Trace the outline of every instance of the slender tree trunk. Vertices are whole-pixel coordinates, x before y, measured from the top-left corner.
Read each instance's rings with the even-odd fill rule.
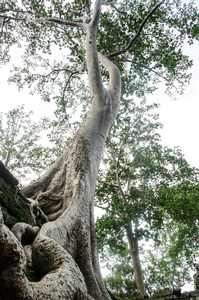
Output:
[[[138,239],[136,235],[137,234],[133,234],[132,229],[132,222],[130,218],[126,226],[126,232],[130,249],[131,257],[132,257],[135,275],[135,279],[137,288],[141,296],[143,296],[146,294],[146,290],[143,278],[143,276],[139,254]],[[116,163],[116,173],[117,183],[119,188],[119,192],[124,205],[128,204],[126,197],[121,185],[120,181],[119,172],[119,168],[118,170],[120,155],[117,162]],[[128,216],[127,214],[127,218],[128,220]]]
[[[128,224],[126,227],[126,231],[130,249],[130,252],[132,257],[135,275],[135,278],[138,291],[139,292],[141,296],[144,296],[146,294],[146,290],[143,278],[143,276],[140,259],[139,254],[138,239],[135,233],[134,235],[132,231],[131,219],[130,221],[129,219]]]

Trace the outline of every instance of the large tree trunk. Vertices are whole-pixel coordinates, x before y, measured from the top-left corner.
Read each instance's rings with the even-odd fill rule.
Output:
[[[130,221],[129,219],[128,224],[126,227],[126,231],[130,249],[131,256],[133,261],[133,265],[135,274],[135,278],[136,284],[138,291],[142,297],[143,296],[146,295],[146,290],[143,278],[143,276],[140,259],[139,254],[138,239],[136,235],[137,234],[133,234],[131,220]]]
[[[87,34],[87,63],[92,102],[90,111],[73,140],[68,148],[38,181],[23,189],[24,195],[33,199],[37,199],[43,211],[48,217],[49,222],[45,223],[34,240],[32,257],[35,270],[40,279],[38,282],[29,282],[25,276],[26,258],[21,244],[3,223],[3,219],[1,214],[0,235],[0,266],[2,271],[0,277],[1,282],[0,289],[0,299],[72,299],[110,299],[104,285],[100,271],[93,213],[93,201],[97,175],[105,141],[109,129],[115,118],[119,108],[120,90],[120,75],[117,67],[105,57],[99,53],[99,59],[109,72],[109,88],[106,92],[102,82],[96,46],[96,35],[100,14],[101,1],[97,1],[91,21],[88,25]]]

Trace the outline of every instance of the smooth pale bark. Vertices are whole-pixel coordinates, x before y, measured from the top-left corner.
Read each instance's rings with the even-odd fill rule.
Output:
[[[29,198],[36,199],[49,221],[43,225],[34,241],[32,258],[35,269],[42,280],[33,283],[29,282],[25,276],[26,257],[23,248],[20,243],[4,224],[1,214],[0,241],[0,264],[2,271],[0,277],[1,282],[0,289],[0,299],[75,299],[109,299],[100,271],[93,213],[93,202],[97,175],[106,137],[119,109],[120,93],[120,74],[118,68],[107,58],[101,54],[98,55],[96,45],[96,34],[100,16],[101,1],[96,1],[93,17],[87,28],[87,41],[86,46],[88,73],[92,101],[90,111],[68,148],[42,177],[36,182],[23,189],[24,194]],[[110,78],[108,91],[104,87],[102,81],[98,58],[108,71]]]
[[[138,239],[136,233],[133,233],[132,228],[132,222],[128,215],[129,214],[126,214],[127,224],[125,230],[126,228],[126,233],[129,245],[131,255],[133,263],[135,278],[137,289],[141,296],[147,295],[146,294],[146,290],[143,278],[143,276],[139,254]],[[118,166],[119,166],[120,153],[116,162],[116,173],[117,185],[120,195],[122,201],[124,205],[128,205],[128,203],[120,182],[119,170]],[[120,149],[122,149],[123,144],[122,144]]]
[[[131,220],[129,220],[128,224],[126,227],[126,232],[130,249],[131,256],[133,261],[133,265],[135,274],[135,278],[136,284],[138,291],[142,297],[143,296],[146,295],[146,290],[143,278],[143,276],[140,259],[139,254],[138,239],[136,235],[137,234],[133,234],[132,229]]]

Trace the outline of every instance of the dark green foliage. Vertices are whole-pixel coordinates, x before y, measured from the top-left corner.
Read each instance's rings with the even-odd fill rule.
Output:
[[[199,229],[198,227],[199,211],[199,184],[192,183],[188,181],[185,181],[175,186],[169,186],[163,185],[157,190],[157,194],[156,201],[159,205],[163,207],[172,218],[178,222],[182,222],[191,228],[192,226],[198,233]]]

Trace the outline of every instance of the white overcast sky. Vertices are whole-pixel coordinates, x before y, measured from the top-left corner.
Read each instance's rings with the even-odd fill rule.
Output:
[[[160,122],[165,126],[161,132],[163,145],[171,147],[178,146],[180,147],[185,157],[192,167],[199,167],[199,142],[198,138],[199,122],[199,42],[195,42],[194,45],[185,47],[185,53],[191,57],[194,61],[194,64],[192,70],[192,78],[190,84],[186,89],[184,95],[176,95],[177,100],[173,100],[165,94],[165,88],[160,88],[150,97],[147,96],[150,102],[160,102],[161,106],[159,110],[160,118]],[[0,69],[0,91],[1,99],[0,112],[6,112],[16,107],[21,104],[24,104],[27,111],[33,110],[35,117],[53,116],[54,103],[46,103],[40,99],[39,95],[35,94],[34,96],[29,95],[28,90],[23,90],[19,92],[17,87],[13,84],[8,84],[7,80],[11,66],[9,65]],[[18,61],[18,55],[16,51],[14,55],[14,60]]]
[[[192,76],[189,87],[187,86],[183,95],[176,95],[177,100],[172,100],[169,96],[165,95],[163,91],[160,89],[152,96],[153,100],[161,103],[161,106],[159,110],[160,120],[164,127],[161,132],[163,144],[170,147],[179,146],[188,162],[194,167],[199,167],[199,133],[198,135],[199,127],[199,42],[195,42],[194,45],[185,47],[185,53],[190,56],[193,60],[193,66],[191,70]]]

